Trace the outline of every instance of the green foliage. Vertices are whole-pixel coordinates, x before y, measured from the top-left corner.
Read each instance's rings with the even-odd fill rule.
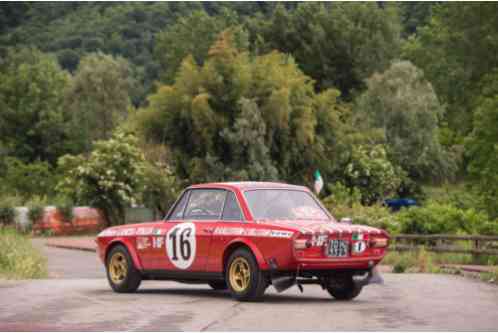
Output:
[[[455,133],[454,145],[472,130],[472,110],[475,97],[479,94],[481,79],[494,68],[498,67],[498,58],[496,54],[498,47],[498,19],[496,15],[497,3],[485,3],[479,4],[463,3],[456,5],[447,3],[433,6],[432,18],[427,26],[417,29],[417,34],[405,42],[403,46],[403,57],[412,61],[415,65],[423,70],[427,78],[433,85],[442,103],[447,105],[446,120],[451,131]]]
[[[442,204],[430,202],[422,207],[416,207],[403,210],[397,214],[397,218],[400,224],[400,232],[411,234],[453,234],[457,233],[478,234],[482,231],[481,226],[488,222],[489,218],[485,213],[476,211],[473,209],[462,210],[450,204]]]
[[[377,202],[382,202],[385,198],[393,193],[400,185],[401,179],[394,167],[389,161],[384,147],[377,145],[372,147],[360,146],[362,145],[353,148],[351,159],[345,170],[346,178],[351,187],[359,189],[361,194],[361,202],[368,205]]]
[[[440,256],[426,251],[425,248],[421,247],[417,251],[413,252],[401,252],[403,253],[392,252],[388,253],[388,254],[382,262],[393,266],[393,273],[403,273],[407,272],[414,273],[437,273],[440,271],[438,267],[435,262]]]
[[[210,16],[204,11],[201,10],[193,12],[187,16],[181,18],[172,25],[158,34],[154,52],[155,57],[161,66],[161,78],[163,82],[169,83],[173,83],[182,62],[189,55],[193,57],[195,63],[202,65],[207,57],[209,49],[221,32],[233,26],[237,26],[239,19],[236,13],[229,10],[224,10],[222,14],[217,16]],[[248,37],[246,32],[240,27],[233,29],[235,44],[241,50],[248,48]]]
[[[177,18],[185,15],[195,9],[199,9],[201,5],[194,3],[164,3],[104,3],[30,4],[25,14],[26,19],[22,24],[0,37],[0,45],[7,46],[34,45],[43,51],[56,54],[63,68],[71,71],[75,70],[80,60],[89,53],[100,51],[107,54],[124,57],[134,65],[133,77],[139,84],[132,97],[135,105],[142,103],[146,95],[151,89],[154,81],[158,78],[159,66],[153,57],[153,52],[156,34],[167,26],[175,22]]]
[[[407,172],[409,177],[419,180],[434,178],[439,179],[444,179],[452,176],[453,166],[447,155],[440,145],[438,139],[438,121],[444,112],[430,83],[424,79],[423,72],[407,61],[393,63],[387,71],[381,74],[375,74],[367,80],[368,90],[357,99],[355,109],[358,127],[365,130],[378,129],[384,131],[389,160]]]
[[[14,228],[4,228],[0,228],[0,247],[3,251],[0,251],[0,277],[11,279],[28,279],[47,278],[47,267],[46,258],[41,255],[33,246],[29,237],[19,234]]]
[[[72,222],[74,216],[73,212],[74,208],[74,205],[72,201],[66,198],[59,198],[58,203],[57,201],[56,207],[57,211],[62,215],[63,222],[69,223],[73,223]]]
[[[11,225],[15,223],[15,211],[14,207],[9,205],[8,203],[1,200],[0,203],[0,225]]]
[[[117,58],[99,53],[94,53],[82,58],[66,95],[65,105],[72,115],[72,131],[80,140],[80,150],[90,151],[91,141],[107,139],[111,136],[113,129],[126,118],[130,104],[130,93],[132,86],[129,64],[122,58]]]
[[[267,52],[274,49],[293,55],[305,74],[310,76],[316,81],[318,88],[323,89],[337,87],[344,96],[349,96],[351,92],[362,89],[363,80],[376,71],[382,71],[389,65],[390,61],[398,56],[400,43],[400,21],[395,6],[386,5],[382,8],[374,3],[357,3],[353,4],[339,3],[330,4],[316,3],[303,3],[298,5],[296,9],[287,9],[282,5],[278,5],[269,19],[263,16],[257,16],[249,21],[247,25],[255,48],[260,52]]]
[[[355,224],[361,224],[383,229],[387,231],[391,234],[397,234],[399,227],[397,220],[397,216],[391,213],[388,208],[379,204],[375,204],[370,206],[365,206],[360,203],[361,198],[361,194],[359,190],[354,187],[352,190],[340,183],[336,183],[330,190],[332,194],[322,200],[322,201],[325,206],[338,221],[343,218],[351,218],[354,225]]]
[[[144,179],[143,202],[145,206],[156,210],[161,216],[165,216],[169,209],[177,198],[181,190],[176,182],[176,177],[166,166],[158,164],[147,163],[144,172]]]
[[[64,177],[57,186],[59,193],[77,203],[83,203],[101,209],[110,225],[115,225],[124,223],[125,208],[139,201],[144,179],[145,158],[137,146],[137,140],[133,135],[117,131],[108,141],[97,141],[94,145],[94,150],[87,156],[83,155],[73,156],[67,155],[59,158],[59,166],[63,173]]]
[[[483,79],[482,86],[482,92],[476,103],[476,108],[474,114],[474,129],[466,143],[467,151],[470,161],[468,168],[470,174],[473,178],[477,189],[482,196],[488,213],[494,218],[498,218],[498,116],[498,66],[495,71]]]
[[[68,117],[62,106],[64,92],[69,80],[69,74],[62,71],[54,58],[35,49],[21,49],[19,50],[9,50],[4,63],[0,64],[0,137],[7,155],[15,157],[25,162],[32,162],[39,160],[54,163],[59,155],[67,151],[71,144],[67,130]]]
[[[232,30],[222,32],[209,51],[209,58],[202,66],[198,66],[192,57],[185,58],[173,85],[160,87],[149,99],[150,106],[141,110],[136,118],[141,132],[152,142],[165,144],[171,147],[177,175],[192,182],[233,179],[249,179],[254,180],[283,179],[295,182],[302,182],[311,175],[314,156],[323,155],[327,146],[334,146],[335,142],[330,142],[320,134],[332,129],[323,123],[319,133],[317,129],[317,102],[310,79],[301,73],[292,58],[276,52],[254,58],[234,47]],[[335,95],[327,94],[327,109],[322,105],[322,112],[334,113]],[[310,149],[311,145],[319,140],[320,144]]]
[[[5,162],[6,168],[3,182],[4,188],[4,193],[9,193],[18,195],[27,200],[33,195],[46,196],[53,195],[56,182],[56,177],[49,164],[45,162],[36,161],[31,163],[25,163],[17,158],[8,157]]]
[[[47,199],[46,197],[34,196],[26,203],[26,205],[28,209],[28,217],[32,225],[36,224],[36,223],[40,222],[43,217],[45,209],[47,205]]]

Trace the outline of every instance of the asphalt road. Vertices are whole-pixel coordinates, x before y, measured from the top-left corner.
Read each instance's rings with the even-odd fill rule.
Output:
[[[48,257],[51,279],[31,281],[0,281],[0,331],[93,331],[110,330],[115,331],[211,330],[215,331],[236,330],[253,331],[258,330],[328,330],[498,330],[498,287],[475,280],[458,276],[417,274],[384,274],[385,285],[367,286],[359,297],[351,302],[336,302],[317,286],[305,286],[303,295],[294,287],[279,295],[270,287],[262,303],[240,303],[232,300],[227,292],[214,291],[203,285],[188,285],[171,282],[145,281],[136,294],[115,294],[109,288],[102,268],[94,254],[80,251],[43,248]]]

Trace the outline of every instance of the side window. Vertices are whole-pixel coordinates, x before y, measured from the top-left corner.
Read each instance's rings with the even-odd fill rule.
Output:
[[[238,204],[234,193],[232,192],[228,192],[226,201],[223,213],[222,219],[225,220],[239,221],[242,220],[242,215]]]
[[[178,203],[175,207],[173,211],[168,218],[168,220],[175,220],[182,219],[183,217],[184,208],[185,208],[189,194],[190,191],[186,191],[183,195]]]
[[[221,215],[223,206],[225,200],[226,192],[225,190],[206,189],[197,189],[192,191],[185,211],[184,218],[187,219],[206,220],[219,219]]]

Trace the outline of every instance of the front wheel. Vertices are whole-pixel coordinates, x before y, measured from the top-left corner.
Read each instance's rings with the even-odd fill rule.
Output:
[[[362,290],[362,286],[355,284],[352,275],[345,275],[343,276],[331,277],[327,279],[327,290],[331,296],[338,300],[351,300],[358,296]]]
[[[135,292],[138,288],[141,282],[141,274],[135,267],[126,247],[122,245],[117,245],[111,249],[107,257],[106,264],[107,277],[111,287],[115,292],[122,293],[128,293]]]
[[[242,248],[233,252],[229,257],[226,268],[226,275],[225,279],[232,296],[239,301],[252,301],[257,300],[262,297],[268,285],[268,283],[264,275],[259,268],[257,263],[252,253],[247,248]]]

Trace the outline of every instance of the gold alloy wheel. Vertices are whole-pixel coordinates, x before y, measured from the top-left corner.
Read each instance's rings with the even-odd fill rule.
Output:
[[[126,277],[128,270],[128,266],[127,261],[123,253],[119,252],[113,254],[109,262],[108,267],[111,279],[114,284],[120,284]]]
[[[229,276],[230,284],[236,292],[242,292],[246,290],[249,286],[250,280],[250,267],[248,261],[242,257],[238,257],[231,263],[229,271]]]

